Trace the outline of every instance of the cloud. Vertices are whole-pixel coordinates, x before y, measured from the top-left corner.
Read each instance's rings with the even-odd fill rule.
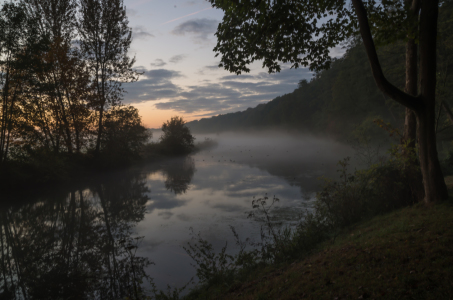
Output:
[[[134,83],[128,84],[127,89],[130,93],[126,95],[129,103],[163,99],[169,99],[165,102],[159,102],[155,104],[157,109],[168,110],[174,110],[178,112],[194,114],[198,116],[209,116],[245,110],[249,107],[254,107],[261,103],[265,103],[277,97],[291,92],[297,88],[298,82],[302,79],[311,79],[312,73],[307,69],[294,69],[284,68],[281,73],[271,74],[264,72],[253,75],[230,75],[221,77],[219,81],[202,81],[200,85],[183,87],[175,84],[171,81],[182,76],[180,72],[163,69],[149,71],[140,69],[146,72],[144,79]],[[214,66],[209,65],[204,68],[213,68]]]
[[[146,39],[151,37],[155,37],[154,35],[146,31],[146,29],[142,26],[134,26],[136,27],[132,28],[132,34],[133,38],[142,39]]]
[[[173,213],[170,211],[161,211],[163,212],[159,212],[158,215],[159,217],[160,215],[163,219],[167,220],[171,218],[171,216],[175,213]]]
[[[185,59],[187,56],[183,54],[179,54],[181,55],[176,55],[170,58],[169,61],[172,63],[177,63]]]
[[[192,35],[195,43],[199,43],[207,41],[209,37],[213,36],[217,28],[219,21],[212,19],[203,18],[201,19],[195,19],[187,21],[177,26],[173,29],[171,33],[175,35],[184,36],[187,34]]]
[[[155,59],[155,62],[154,63],[150,63],[151,66],[156,67],[161,67],[166,65],[167,63],[165,62],[161,59]]]
[[[203,71],[214,72],[220,70],[224,70],[218,66],[221,63],[219,62],[216,64],[205,66],[198,71],[197,74],[201,75],[205,75],[205,72]]]
[[[168,98],[177,97],[182,90],[181,88],[172,83],[172,79],[182,77],[181,73],[177,71],[162,69],[148,70],[143,67],[137,67],[136,70],[145,73],[139,81],[130,83],[123,84],[123,86],[127,92],[125,96],[125,103],[139,102],[153,100],[158,100],[164,98]]]
[[[189,86],[187,90],[180,93],[178,99],[173,100],[163,103],[157,103],[155,108],[162,109],[173,109],[180,112],[201,114],[204,116],[214,115],[246,110],[249,107],[254,107],[261,103],[264,103],[284,94],[289,93],[296,89],[298,82],[302,79],[311,79],[312,73],[307,69],[284,69],[281,73],[271,74],[263,72],[256,75],[223,76],[218,83],[206,83],[200,86]]]
[[[206,66],[203,68],[210,70],[216,70],[220,69],[219,66],[219,64],[214,65]]]

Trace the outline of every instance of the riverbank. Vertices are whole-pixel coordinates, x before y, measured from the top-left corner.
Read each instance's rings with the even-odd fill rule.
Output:
[[[64,153],[55,153],[42,151],[36,153],[31,157],[24,161],[12,161],[4,166],[0,173],[0,187],[4,192],[16,194],[19,191],[26,193],[33,188],[45,189],[59,187],[64,188],[67,184],[71,185],[75,182],[85,182],[97,177],[116,172],[120,172],[131,168],[135,168],[147,164],[166,161],[196,153],[200,151],[213,148],[217,146],[217,142],[207,138],[206,140],[196,143],[190,153],[177,155],[168,153],[159,143],[151,143],[144,146],[141,152],[136,155],[121,155],[111,156],[102,154],[96,157],[93,153],[76,153],[72,154]]]
[[[220,284],[190,294],[188,299],[368,299],[451,299],[453,295],[453,198],[428,208],[421,203],[379,216],[345,229],[334,241],[330,240],[319,245],[309,256],[280,265],[273,265],[258,269],[249,274],[247,278],[240,278],[228,286]],[[446,177],[447,184],[451,190],[453,186],[453,177]]]

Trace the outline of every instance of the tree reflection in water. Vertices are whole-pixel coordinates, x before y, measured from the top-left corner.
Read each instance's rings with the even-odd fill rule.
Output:
[[[88,188],[74,190],[62,197],[49,198],[30,204],[2,209],[0,213],[1,228],[0,233],[0,299],[115,299],[127,297],[138,300],[144,292],[140,284],[147,276],[144,270],[151,262],[146,258],[138,257],[134,254],[141,239],[130,237],[135,224],[144,218],[148,190],[143,177],[132,175],[116,180],[94,184]]]
[[[182,158],[176,159],[164,167],[163,171],[165,178],[165,185],[166,189],[173,192],[177,195],[182,194],[186,192],[193,177],[196,170],[195,165],[194,159],[191,157],[186,157]]]

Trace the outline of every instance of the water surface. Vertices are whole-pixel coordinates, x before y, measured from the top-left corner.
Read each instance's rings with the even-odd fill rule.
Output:
[[[265,133],[244,135],[227,134],[209,137],[218,141],[218,147],[205,150],[186,157],[163,161],[105,175],[89,182],[75,184],[70,188],[41,193],[27,199],[11,199],[1,212],[1,277],[2,291],[18,298],[56,298],[76,295],[80,298],[114,298],[126,295],[139,296],[140,289],[135,283],[145,274],[152,277],[157,287],[164,290],[168,286],[183,286],[196,274],[191,260],[182,247],[191,240],[191,232],[201,235],[219,249],[227,243],[234,253],[235,245],[230,226],[234,226],[241,238],[259,239],[260,222],[247,217],[252,200],[267,195],[271,198],[275,195],[280,201],[274,212],[288,222],[298,217],[301,211],[309,209],[320,184],[319,176],[335,176],[336,161],[351,154],[351,148],[325,139]],[[203,140],[205,136],[198,136],[196,140]],[[150,288],[145,282],[143,288]]]

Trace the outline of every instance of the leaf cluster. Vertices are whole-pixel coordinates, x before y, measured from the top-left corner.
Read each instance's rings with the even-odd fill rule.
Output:
[[[214,51],[221,55],[221,62],[219,66],[237,74],[250,71],[248,65],[256,61],[262,61],[263,67],[271,73],[281,71],[281,63],[290,64],[291,68],[308,67],[312,70],[326,69],[330,66],[331,60],[329,53],[330,49],[351,36],[354,28],[353,14],[344,1],[275,0],[248,0],[240,1],[210,0],[212,5],[224,11],[224,17],[217,30],[216,34],[218,41]]]

